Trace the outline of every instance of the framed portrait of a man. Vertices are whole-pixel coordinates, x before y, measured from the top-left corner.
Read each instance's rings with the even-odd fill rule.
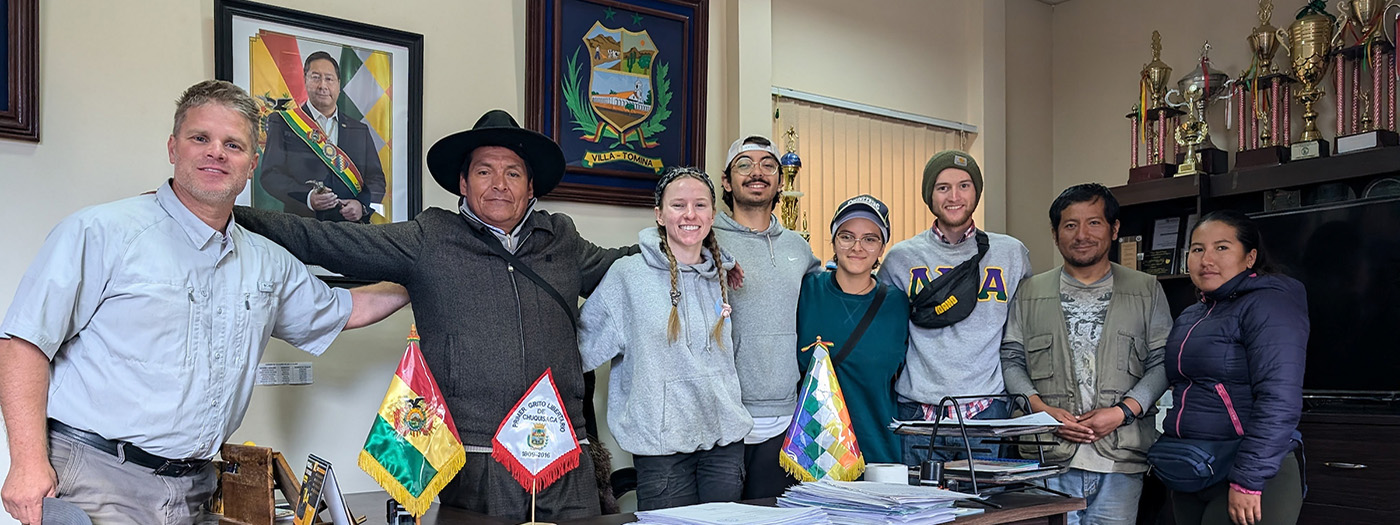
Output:
[[[216,77],[239,85],[261,102],[260,159],[252,179],[238,203],[322,220],[380,224],[410,220],[421,210],[421,139],[423,35],[240,0],[215,0]]]

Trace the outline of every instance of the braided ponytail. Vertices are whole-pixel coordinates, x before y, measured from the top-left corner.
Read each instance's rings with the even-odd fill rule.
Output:
[[[678,312],[678,306],[681,294],[678,288],[678,268],[676,260],[668,245],[666,232],[663,226],[658,225],[657,228],[660,235],[660,248],[665,255],[669,264],[670,278],[670,298],[671,306],[667,329],[668,342],[673,343],[678,339],[680,327]]]
[[[728,301],[726,284],[727,280],[727,270],[722,266],[721,254],[717,239],[713,229],[711,229],[704,241],[705,246],[710,252],[719,276],[719,286],[721,293],[721,299],[723,304],[727,305]],[[728,317],[722,313],[718,318],[712,330],[711,337],[720,347],[724,347],[723,340],[723,330],[724,324]]]

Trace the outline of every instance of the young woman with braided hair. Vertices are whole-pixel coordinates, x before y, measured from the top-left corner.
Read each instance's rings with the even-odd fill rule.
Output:
[[[632,454],[638,478],[638,510],[648,510],[715,501],[737,501],[741,496],[743,473],[743,439],[752,428],[752,419],[742,403],[734,357],[725,276],[734,263],[723,255],[711,229],[715,214],[714,186],[705,173],[691,168],[671,168],[660,178],[655,194],[656,227],[639,232],[640,253],[617,260],[582,308],[579,337],[584,370],[590,370],[610,361],[608,423],[621,448]]]

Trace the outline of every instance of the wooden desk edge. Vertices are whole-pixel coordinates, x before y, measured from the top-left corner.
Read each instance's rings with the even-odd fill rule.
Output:
[[[989,509],[984,513],[960,518],[952,522],[961,525],[987,525],[1018,522],[1024,520],[1060,515],[1085,508],[1085,500],[1078,498],[1066,498],[1038,494],[1009,493],[993,496],[994,500],[1012,507],[1005,509]],[[347,502],[351,504],[352,511],[358,515],[363,513],[369,516],[368,524],[383,523],[384,502],[389,497],[381,492],[366,492],[346,495]],[[633,514],[625,513],[574,520],[560,520],[561,524],[609,525],[631,523],[637,520]],[[518,522],[479,515],[463,511],[452,510],[448,513],[459,515],[452,517],[462,519],[471,519],[470,523],[513,524]],[[439,523],[437,516],[441,507],[435,504],[425,517],[424,523],[430,525],[443,525],[459,521]],[[1015,505],[1028,499],[1036,502],[1023,506]]]

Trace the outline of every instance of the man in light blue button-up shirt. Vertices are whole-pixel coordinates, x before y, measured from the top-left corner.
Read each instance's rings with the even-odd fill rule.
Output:
[[[43,497],[56,497],[73,502],[97,522],[188,523],[200,519],[200,506],[213,493],[215,474],[207,462],[243,420],[254,385],[256,366],[270,337],[276,337],[315,355],[322,353],[342,330],[377,322],[408,302],[401,286],[385,283],[349,290],[329,288],[282,248],[232,222],[232,207],[258,162],[253,130],[259,116],[253,99],[228,82],[206,81],[189,88],[180,100],[168,149],[175,176],[153,193],[82,209],[56,226],[22,280],[0,330],[0,398],[10,445],[11,467],[1,493],[6,511],[23,523],[39,523]]]

